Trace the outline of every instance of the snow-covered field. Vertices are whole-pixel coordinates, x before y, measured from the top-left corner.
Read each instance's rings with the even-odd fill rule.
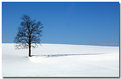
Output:
[[[20,50],[15,49],[15,44],[9,43],[3,43],[2,46],[2,65],[3,77],[118,77],[119,75],[119,47],[113,46],[100,46],[82,45],[78,45],[60,44],[43,44],[41,45],[37,48],[32,49],[32,57],[28,57],[28,50],[26,49],[18,49]]]

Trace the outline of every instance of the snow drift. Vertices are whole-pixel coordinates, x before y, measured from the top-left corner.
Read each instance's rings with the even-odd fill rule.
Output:
[[[82,45],[78,45],[60,44],[43,44],[38,47],[39,48],[32,49],[32,57],[28,57],[28,49],[18,49],[20,50],[15,49],[15,44],[13,44],[7,43],[9,44],[3,43],[2,46],[2,58],[3,76],[6,77],[119,77],[119,47],[113,46],[100,46]]]

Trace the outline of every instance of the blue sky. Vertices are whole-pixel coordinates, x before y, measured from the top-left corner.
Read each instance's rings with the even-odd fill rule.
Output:
[[[35,19],[42,22],[44,26],[42,35],[41,40],[42,40],[41,43],[53,43],[66,44],[86,44],[103,43],[107,44],[107,45],[111,43],[119,43],[119,3],[117,2],[98,2],[100,3],[92,2],[67,2],[59,2],[61,3],[53,2],[3,2],[2,5],[2,43],[13,43],[14,37],[16,36],[21,20],[22,22],[21,17],[25,14],[29,15],[32,19]]]

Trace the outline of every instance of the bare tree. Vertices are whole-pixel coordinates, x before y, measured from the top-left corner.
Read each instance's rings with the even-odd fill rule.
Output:
[[[43,26],[43,25],[40,21],[36,22],[36,21],[31,19],[28,15],[24,15],[22,18],[22,22],[19,24],[22,25],[18,28],[18,32],[16,36],[14,41],[16,41],[14,42],[18,44],[16,46],[18,49],[23,48],[29,48],[29,57],[31,57],[31,47],[33,47],[34,48],[38,46],[39,43],[40,45],[40,38]]]

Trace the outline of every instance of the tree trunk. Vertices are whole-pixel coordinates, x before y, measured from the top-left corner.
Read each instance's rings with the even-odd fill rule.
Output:
[[[29,43],[29,57],[31,57],[31,43]]]

